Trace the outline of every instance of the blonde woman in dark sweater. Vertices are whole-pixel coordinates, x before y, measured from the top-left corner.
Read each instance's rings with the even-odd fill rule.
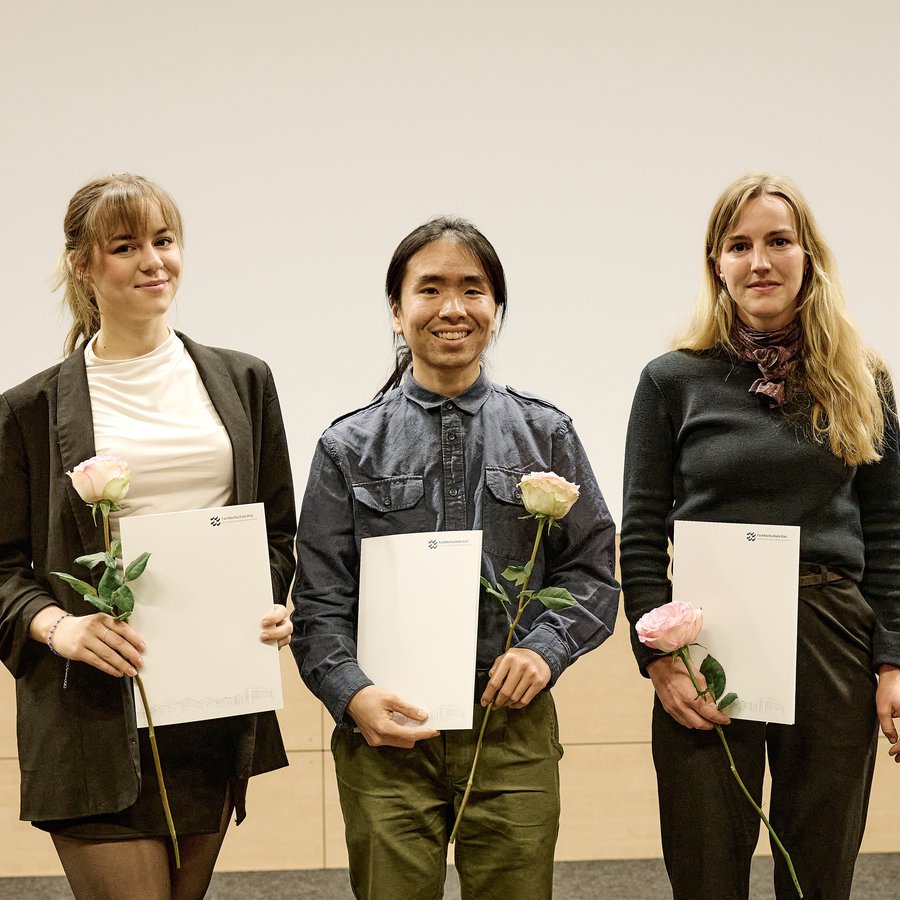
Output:
[[[864,830],[879,725],[899,761],[900,745],[893,718],[900,714],[900,466],[896,408],[885,364],[865,349],[846,312],[835,263],[805,200],[791,182],[778,176],[748,175],[728,186],[715,205],[707,228],[705,278],[692,326],[673,351],[649,363],[640,377],[628,429],[621,556],[626,611],[632,626],[643,613],[670,600],[667,545],[676,519],[797,525],[801,528],[796,717],[794,726],[730,720],[697,697],[683,666],[632,641],[639,666],[654,684],[653,751],[657,773],[664,857],[676,900],[748,898],[750,863],[760,824],[724,765],[713,723],[724,724],[740,773],[759,799],[767,753],[772,775],[771,822],[791,853],[806,898],[849,898],[854,865]],[[775,885],[778,898],[797,896],[780,855],[775,853]]]

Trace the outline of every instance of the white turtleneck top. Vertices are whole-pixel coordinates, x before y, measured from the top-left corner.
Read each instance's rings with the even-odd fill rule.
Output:
[[[129,463],[132,481],[122,511],[110,515],[111,535],[118,538],[120,515],[138,515],[223,506],[230,500],[233,483],[233,459],[231,442],[203,384],[194,363],[178,336],[170,330],[168,338],[156,349],[140,357],[124,360],[106,360],[95,355],[92,338],[84,353],[91,402],[96,451],[117,456]]]

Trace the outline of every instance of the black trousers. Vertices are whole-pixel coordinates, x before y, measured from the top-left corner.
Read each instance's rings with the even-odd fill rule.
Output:
[[[735,720],[724,729],[739,773],[759,804],[767,755],[773,780],[769,819],[791,856],[806,900],[848,900],[853,872],[864,830],[875,759],[877,724],[874,699],[876,682],[870,661],[874,615],[850,579],[799,589],[796,718],[793,726]],[[750,864],[761,826],[757,815],[738,788],[716,733],[686,729],[670,717],[656,700],[653,713],[653,756],[657,774],[664,859],[676,900],[748,900]],[[780,851],[773,847],[776,897],[783,900],[797,896]]]

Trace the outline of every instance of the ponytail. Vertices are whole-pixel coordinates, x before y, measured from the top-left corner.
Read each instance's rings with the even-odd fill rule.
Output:
[[[394,370],[389,378],[375,396],[375,400],[395,387],[399,386],[402,380],[404,373],[409,369],[412,362],[412,355],[408,346],[404,342],[396,347],[395,356],[395,365]]]

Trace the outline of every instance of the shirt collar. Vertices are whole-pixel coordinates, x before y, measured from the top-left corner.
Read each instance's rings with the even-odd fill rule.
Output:
[[[473,415],[479,411],[486,401],[492,390],[492,385],[482,369],[476,381],[467,389],[454,397],[450,398],[427,389],[417,382],[409,371],[405,375],[399,388],[407,398],[427,410],[435,409],[446,403],[454,405],[464,412]]]

